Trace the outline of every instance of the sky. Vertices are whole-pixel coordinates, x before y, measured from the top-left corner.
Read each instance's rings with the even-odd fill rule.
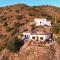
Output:
[[[0,0],[0,7],[9,6],[9,5],[20,4],[26,4],[30,6],[35,6],[44,5],[48,5],[60,7],[60,0]]]

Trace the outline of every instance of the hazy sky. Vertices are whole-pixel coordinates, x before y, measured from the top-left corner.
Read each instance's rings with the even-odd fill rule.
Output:
[[[60,7],[60,0],[0,0],[0,7],[3,6],[5,6],[17,4],[26,4],[32,6],[45,5],[51,5]]]

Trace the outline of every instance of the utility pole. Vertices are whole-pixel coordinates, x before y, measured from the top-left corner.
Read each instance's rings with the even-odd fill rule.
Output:
[[[56,12],[55,14],[55,25],[56,23]]]

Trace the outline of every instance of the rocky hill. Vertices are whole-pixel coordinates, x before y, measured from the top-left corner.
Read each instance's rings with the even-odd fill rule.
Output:
[[[12,55],[16,55],[13,53],[8,52],[8,50],[6,50],[5,48],[6,48],[6,46],[9,44],[9,42],[15,40],[17,38],[17,36],[21,35],[22,32],[24,32],[24,31],[32,31],[32,30],[37,30],[38,29],[39,30],[39,27],[38,28],[36,27],[35,28],[31,26],[30,22],[32,22],[34,18],[45,18],[52,21],[52,25],[56,21],[57,24],[60,24],[60,8],[59,7],[49,6],[48,5],[43,5],[43,6],[33,6],[32,8],[31,6],[28,6],[24,4],[11,5],[12,6],[0,7],[0,51],[2,52],[0,54],[1,57],[0,57],[0,60],[5,60],[5,59],[2,59],[2,56],[5,58],[3,55],[5,55],[6,53],[5,53],[5,50],[7,52],[7,56],[10,57],[8,55],[11,55],[13,57]],[[26,54],[24,50],[24,48],[22,48],[23,49],[21,53],[19,51],[17,55],[19,54],[19,57],[21,56],[22,57],[21,59],[19,58],[19,59],[15,59],[15,60],[19,60],[20,59],[20,60],[24,60],[22,56],[24,56],[24,57],[26,60],[40,60],[41,59],[41,60],[44,60],[45,59],[45,60],[51,60],[51,58],[53,59],[52,57],[55,51],[55,48],[54,48],[54,52],[52,53],[52,50],[50,51],[50,49],[51,47],[43,47],[43,48],[40,48],[40,47],[34,47],[34,46],[33,47],[29,47],[29,50],[28,51],[30,51],[30,48],[31,48],[32,51],[31,51],[31,55],[30,52],[28,52],[26,51]],[[43,50],[43,52],[42,52],[43,54],[41,55],[41,57],[40,56],[37,56],[35,54],[40,55],[40,53],[41,53],[40,50],[42,51]],[[44,54],[46,53],[46,54],[52,54],[51,57],[47,55],[45,57]],[[60,28],[59,28],[59,25],[57,25],[59,29],[59,32],[60,32]],[[50,29],[47,28],[46,30],[50,31],[49,30],[51,31]],[[57,45],[56,51],[58,49],[59,50]],[[8,60],[8,58],[6,57],[6,60]],[[55,30],[58,31],[58,29]],[[60,40],[57,41],[60,42]],[[28,48],[25,48],[25,49],[28,49]],[[25,53],[25,55],[22,54]],[[27,58],[27,55],[28,55],[28,58]],[[44,59],[43,59],[43,56],[44,56]],[[33,58],[36,57],[36,59]],[[42,30],[44,30],[43,28]],[[36,53],[34,53],[35,51]],[[40,52],[39,54],[38,52]],[[3,55],[1,55],[3,53]],[[32,58],[30,59],[30,57]],[[37,59],[38,57],[39,59]],[[13,60],[12,58],[11,60]],[[55,43],[54,46],[55,46]],[[47,48],[49,48],[47,49]],[[3,50],[3,49],[5,49]],[[34,52],[33,51],[34,50]],[[14,43],[14,42],[13,43]],[[18,43],[18,42],[17,42]],[[14,46],[13,46],[14,47]],[[51,52],[51,53],[50,52]],[[33,53],[33,54],[32,54]],[[58,53],[57,53],[58,54]],[[21,55],[20,55],[21,54]],[[32,56],[33,55],[33,56]],[[26,57],[26,58],[25,57]],[[48,58],[47,58],[48,57]]]
[[[22,4],[17,4],[17,5],[2,7],[0,9],[0,30],[2,38],[0,39],[8,39],[9,37],[9,39],[15,36],[20,34],[21,32],[26,31],[30,28],[31,31],[32,29],[30,25],[30,22],[34,20],[33,19],[37,17],[42,18],[46,18],[54,22],[55,18],[56,15],[56,19],[59,24],[60,20],[60,8],[55,7],[51,6],[43,5],[45,6],[33,6],[33,7]]]

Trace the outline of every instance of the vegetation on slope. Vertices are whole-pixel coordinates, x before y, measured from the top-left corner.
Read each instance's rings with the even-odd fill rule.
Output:
[[[60,20],[60,8],[51,6],[46,6],[48,5],[42,6],[33,6],[33,7],[22,4],[18,4],[18,5],[9,6],[3,7],[0,8],[0,30],[2,37],[0,37],[0,42],[1,40],[0,44],[0,46],[3,46],[1,44],[4,43],[4,44],[9,43],[8,42],[9,41],[12,40],[14,39],[12,38],[14,38],[22,33],[22,32],[27,31],[30,29],[30,31],[36,28],[36,27],[31,28],[30,22],[33,21],[34,18],[47,18],[47,19],[52,21],[52,26],[53,24],[52,31],[52,32],[57,33],[59,33],[60,31],[60,26],[59,28]],[[6,35],[6,38],[2,38],[5,37],[2,35]],[[56,19],[56,24],[54,24],[54,23]],[[7,43],[1,41],[7,41]],[[12,43],[16,43],[14,42],[12,41]]]

